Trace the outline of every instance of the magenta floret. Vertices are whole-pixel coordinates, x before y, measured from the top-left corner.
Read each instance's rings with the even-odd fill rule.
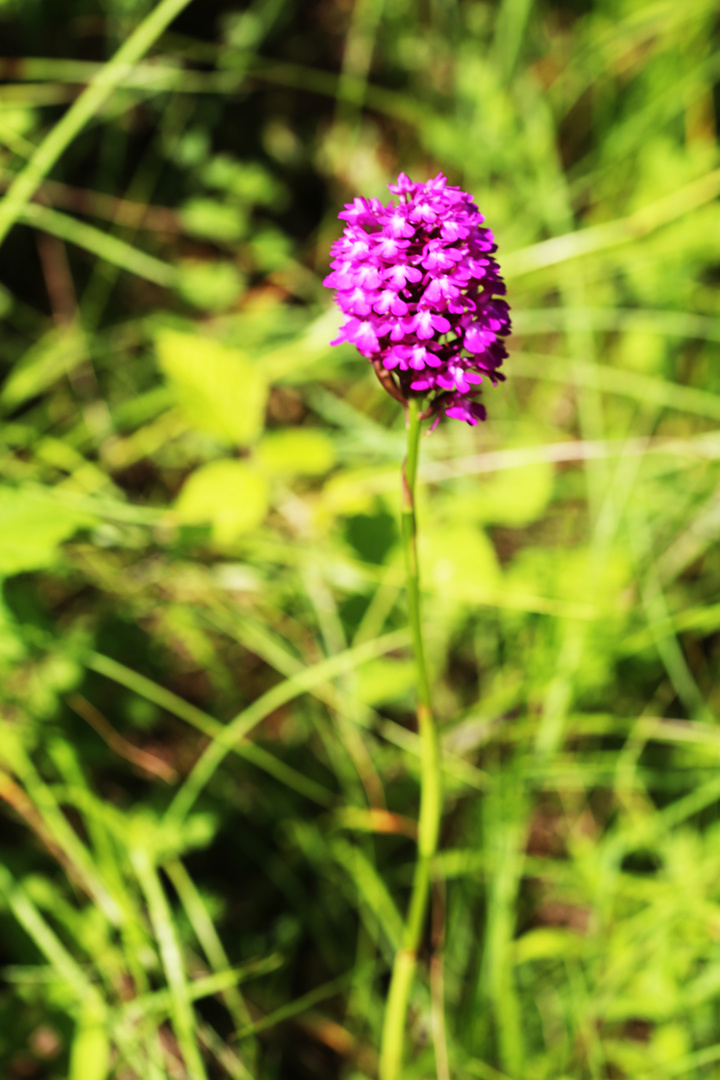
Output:
[[[347,222],[342,237],[332,245],[332,270],[323,284],[336,290],[335,300],[347,318],[332,345],[350,342],[374,364],[384,386],[402,401],[419,394],[430,395],[426,416],[445,414],[473,425],[486,417],[485,407],[474,400],[485,377],[494,384],[505,379],[499,369],[507,353],[503,340],[511,331],[508,303],[500,297],[506,292],[494,254],[496,246],[492,232],[483,226],[484,219],[468,193],[449,185],[442,174],[424,183],[415,183],[401,172],[397,183],[388,187],[399,199],[385,206],[377,199],[356,198],[337,216]]]

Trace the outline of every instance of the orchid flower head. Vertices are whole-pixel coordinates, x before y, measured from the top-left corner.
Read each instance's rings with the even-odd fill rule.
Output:
[[[444,174],[419,184],[401,172],[396,183],[388,186],[397,199],[385,205],[377,199],[356,198],[337,216],[346,223],[341,237],[332,245],[332,271],[323,283],[336,291],[334,298],[346,318],[333,345],[349,341],[374,365],[384,387],[401,402],[422,394],[427,399],[426,416],[457,418],[473,426],[486,417],[485,407],[476,401],[484,376],[494,385],[505,379],[499,369],[507,355],[504,342],[511,330],[509,307],[503,297],[506,291],[495,256],[496,242],[470,194],[448,184]]]

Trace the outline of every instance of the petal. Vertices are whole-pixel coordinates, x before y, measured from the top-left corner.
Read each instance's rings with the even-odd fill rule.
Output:
[[[476,325],[472,325],[465,331],[464,342],[465,346],[470,352],[479,353],[486,351],[489,346],[494,342],[496,335],[491,331]]]
[[[397,348],[393,348],[385,354],[382,361],[383,365],[386,369],[391,370],[402,364],[402,358]]]
[[[370,354],[379,351],[379,342],[374,328],[370,322],[363,321],[358,324],[353,336],[353,342],[361,352]]]
[[[337,336],[329,343],[333,346],[348,342],[353,342],[355,330],[358,324],[358,320],[351,318],[342,324]]]
[[[419,339],[426,340],[432,337],[434,333],[432,322],[432,314],[428,311],[422,311],[417,313],[414,319],[414,331]]]

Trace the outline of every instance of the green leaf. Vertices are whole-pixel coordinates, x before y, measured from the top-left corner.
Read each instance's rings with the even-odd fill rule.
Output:
[[[209,262],[197,260],[189,260],[180,265],[177,282],[178,293],[187,303],[202,310],[217,311],[225,310],[236,302],[245,287],[245,278],[236,266],[230,262]]]
[[[435,590],[457,598],[464,598],[471,602],[478,592],[497,589],[500,577],[500,569],[493,545],[481,529],[470,524],[458,524],[420,534],[419,547],[423,580]]]
[[[38,114],[35,109],[25,106],[20,106],[16,107],[5,107],[2,109],[1,126],[3,132],[9,131],[16,135],[27,135],[38,125]]]
[[[201,181],[209,187],[225,191],[245,203],[278,207],[284,207],[287,202],[287,194],[285,188],[259,163],[251,161],[240,161],[227,154],[219,154],[207,163],[201,171]]]
[[[199,127],[190,128],[179,140],[171,152],[172,158],[181,168],[192,169],[200,165],[207,159],[210,152],[210,138],[209,131],[204,127]]]
[[[64,506],[56,501],[18,489],[0,486],[0,577],[45,568],[53,563],[57,546],[81,528],[96,524],[93,515]]]
[[[155,342],[160,367],[171,382],[179,405],[190,423],[199,430],[215,435],[225,443],[244,446],[253,442],[262,431],[268,390],[265,379],[259,368],[250,363],[240,350],[230,348],[211,338],[163,328],[157,332]]]
[[[619,337],[616,347],[616,357],[619,366],[633,371],[637,371],[651,375],[663,372],[663,366],[667,351],[667,342],[660,334],[639,330],[627,329]]]
[[[86,341],[75,326],[49,330],[29,349],[11,371],[0,392],[0,404],[7,409],[13,409],[33,397],[44,392],[62,377],[73,371],[82,361],[86,354]]]
[[[257,448],[258,459],[263,468],[271,473],[293,475],[321,475],[329,471],[335,463],[336,456],[334,444],[327,434],[320,430],[308,428],[297,428],[274,431],[263,436]]]
[[[251,245],[255,262],[260,270],[268,272],[283,268],[291,258],[292,252],[292,244],[288,237],[278,229],[267,228],[255,233]]]
[[[189,524],[211,524],[214,538],[221,545],[229,544],[239,535],[258,527],[264,519],[268,509],[268,487],[266,478],[253,467],[242,461],[223,460],[211,463],[196,470],[186,482],[177,501],[176,510],[180,521]]]
[[[196,198],[188,201],[180,211],[181,224],[186,231],[193,235],[219,242],[231,242],[240,239],[247,232],[247,217],[238,207],[227,205],[211,199]]]
[[[110,1070],[110,1041],[106,1019],[88,1010],[81,1020],[76,1030],[71,1050],[69,1080],[106,1080]]]
[[[551,462],[539,461],[532,464],[504,471],[491,479],[478,483],[476,494],[456,500],[456,507],[465,517],[469,516],[483,522],[516,527],[525,526],[540,518],[552,497],[554,481],[554,468]]]
[[[115,816],[113,823],[115,833],[129,848],[144,852],[153,863],[160,863],[183,856],[191,850],[208,846],[217,832],[217,817],[208,813],[194,813],[180,823],[171,818],[165,818],[152,808],[141,805],[134,812]]]
[[[576,957],[582,953],[584,943],[581,935],[565,928],[547,927],[540,927],[531,930],[522,935],[514,944],[515,963],[519,964],[551,959],[563,959]]]
[[[570,601],[599,605],[609,614],[620,617],[627,603],[622,596],[633,576],[633,567],[629,555],[622,545],[618,544],[609,551],[599,563],[591,548],[579,546],[564,552],[562,560],[551,550],[540,548],[527,548],[517,554],[506,571],[505,586],[509,591],[550,595]]]
[[[364,665],[357,673],[356,696],[358,700],[369,706],[376,706],[402,700],[414,686],[417,680],[416,666],[412,661],[384,658],[377,658]]]
[[[371,468],[344,469],[329,479],[323,488],[322,497],[322,511],[329,516],[363,514],[373,514],[379,495],[395,512],[399,507],[399,488],[397,467],[393,465],[382,465]]]
[[[0,581],[0,665],[15,663],[25,654],[25,647],[20,630],[11,612],[7,607],[2,596],[1,585]]]

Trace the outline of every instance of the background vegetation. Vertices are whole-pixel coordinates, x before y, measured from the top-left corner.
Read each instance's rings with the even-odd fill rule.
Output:
[[[720,1077],[720,737],[718,733],[720,396],[718,18],[712,0],[264,0],[192,0],[89,114],[16,221],[0,253],[2,327],[0,415],[0,1073],[9,1080],[330,1079],[374,1076],[383,1002],[411,874],[419,769],[397,524],[403,418],[354,349],[326,347],[338,320],[321,288],[340,205],[358,193],[381,196],[399,168],[421,180],[441,169],[475,196],[498,238],[516,326],[506,385],[485,394],[491,420],[477,431],[449,422],[425,440],[421,521],[427,626],[444,744],[447,807],[422,970],[413,998],[407,1076],[491,1080]],[[89,82],[154,7],[150,0],[3,0],[0,183],[6,188]]]

